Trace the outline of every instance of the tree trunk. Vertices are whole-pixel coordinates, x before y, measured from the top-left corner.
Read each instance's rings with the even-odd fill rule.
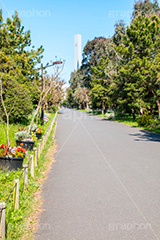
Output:
[[[40,114],[40,111],[38,111],[36,121],[36,125],[38,125],[39,118]]]
[[[140,114],[143,115],[143,107],[141,107],[140,110]]]
[[[154,110],[152,105],[151,107],[151,113],[153,119],[154,117]]]
[[[158,108],[158,115],[160,119],[160,104],[159,100],[156,101]]]
[[[9,147],[9,116],[7,114],[6,118],[7,116],[7,135],[6,133],[7,137],[7,142]]]
[[[132,115],[134,120],[136,120],[135,112],[133,108],[132,109]]]
[[[104,115],[105,106],[104,105],[104,99],[102,102],[102,115]]]
[[[28,131],[31,132],[31,129],[34,122],[34,120],[41,106],[40,102],[39,102],[37,107],[33,116],[30,124],[29,129]]]
[[[89,109],[89,105],[87,101],[86,106],[86,108]]]

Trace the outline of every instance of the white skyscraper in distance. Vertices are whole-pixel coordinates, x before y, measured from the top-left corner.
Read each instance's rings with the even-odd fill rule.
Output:
[[[80,34],[76,34],[74,38],[75,46],[75,68],[74,66],[75,72],[81,65],[81,60],[82,62],[81,57],[81,40],[82,38]]]

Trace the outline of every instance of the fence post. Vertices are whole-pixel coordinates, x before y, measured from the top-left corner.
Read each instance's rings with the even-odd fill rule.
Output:
[[[24,177],[24,190],[27,190],[28,188],[28,165],[27,164],[23,164],[24,172],[23,179]]]
[[[0,203],[0,239],[5,240],[6,230],[6,203]]]
[[[39,160],[40,157],[40,143],[38,143],[37,146],[37,156]]]
[[[13,195],[14,209],[19,209],[19,179],[14,179],[14,188]]]
[[[44,141],[44,146],[46,143],[46,133],[44,133],[43,137]]]
[[[44,142],[44,135],[42,138],[42,147],[44,148],[45,143]]]
[[[30,173],[33,178],[34,178],[34,155],[30,155]]]
[[[46,131],[46,141],[47,143],[48,133],[48,128]]]
[[[43,149],[42,143],[42,139],[40,139],[40,153],[42,153],[42,147]]]
[[[34,154],[34,166],[37,167],[37,148],[33,148]]]

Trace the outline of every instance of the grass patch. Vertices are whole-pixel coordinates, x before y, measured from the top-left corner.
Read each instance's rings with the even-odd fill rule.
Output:
[[[139,123],[131,117],[128,117],[124,118],[116,118],[112,120],[114,121],[128,125],[134,127],[145,130],[147,130],[147,131],[155,133],[160,134],[160,129],[157,127],[150,127],[152,126],[145,127],[141,127],[137,124]]]
[[[48,158],[47,159],[46,155],[48,151],[49,147],[53,146],[54,142],[53,136],[54,128],[54,126],[45,146],[38,162],[38,166],[35,169],[35,178],[30,177],[30,169],[29,171],[29,175],[28,190],[26,191],[23,190],[23,181],[22,170],[16,171],[7,172],[3,173],[4,172],[0,171],[0,200],[1,202],[5,202],[9,195],[9,194],[13,187],[13,179],[18,178],[21,176],[20,180],[20,206],[18,210],[14,210],[13,205],[12,193],[7,203],[6,213],[7,229],[7,234],[6,239],[9,240],[22,239],[23,234],[26,233],[26,229],[28,228],[28,217],[36,210],[38,203],[39,202],[35,203],[35,193],[40,190],[42,181],[45,178],[49,163],[53,160]],[[43,127],[47,129],[47,126],[49,126],[49,122]],[[28,162],[28,156],[25,160],[24,163]],[[52,118],[50,122],[51,122],[53,118]]]
[[[86,112],[86,110],[84,109],[76,109],[74,110],[78,110],[82,112]]]
[[[131,117],[129,116],[128,116],[124,118],[116,118],[112,120],[114,121],[125,124],[130,126],[139,128],[144,130],[148,130],[147,131],[160,134],[160,129],[157,127],[147,126],[149,127],[141,127],[137,124],[139,123]]]
[[[11,145],[11,146],[15,146],[16,144],[15,137],[15,133],[18,132],[18,127],[21,125],[11,124],[10,123],[9,130],[9,137]],[[3,124],[1,122],[0,125],[0,144],[8,143],[7,142],[6,135]]]
[[[133,119],[134,118],[127,116],[129,117],[123,118],[116,118],[112,120],[114,121],[128,125],[135,127],[138,127],[138,125],[137,121]]]
[[[15,133],[18,132],[18,128],[21,127],[26,127],[25,125],[19,124],[10,124],[9,127],[9,135],[10,145],[12,146],[16,146]],[[3,124],[0,121],[0,144],[8,143],[7,142],[7,141],[5,132]],[[49,119],[47,123],[45,123],[42,127],[39,123],[38,127],[42,129],[44,133],[46,131],[50,124],[55,114],[56,113],[51,113],[51,117],[50,115]],[[6,125],[5,126],[6,128]]]

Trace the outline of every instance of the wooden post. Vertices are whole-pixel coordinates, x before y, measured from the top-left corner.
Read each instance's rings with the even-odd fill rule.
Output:
[[[14,209],[19,209],[19,179],[14,179],[14,188],[13,195]]]
[[[30,173],[33,178],[34,178],[34,155],[30,155]]]
[[[47,143],[48,135],[48,130],[47,128],[46,135],[46,141]]]
[[[46,134],[45,132],[43,136],[44,138],[44,146],[46,143]]]
[[[39,160],[40,157],[40,143],[38,143],[37,146],[37,156]]]
[[[43,149],[42,144],[42,139],[40,139],[40,153],[42,153],[42,147]]]
[[[23,177],[24,181],[23,182],[24,186],[24,190],[28,190],[28,165],[27,164],[23,164],[24,172]]]
[[[34,154],[34,166],[37,167],[37,148],[33,148]]]
[[[5,240],[6,230],[6,203],[0,203],[0,239]]]
[[[44,135],[42,138],[42,148],[44,148]]]

